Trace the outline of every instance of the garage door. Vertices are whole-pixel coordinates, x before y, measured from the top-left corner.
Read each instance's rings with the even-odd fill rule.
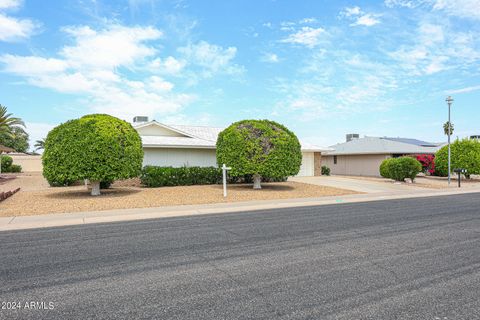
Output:
[[[312,152],[302,152],[302,162],[300,170],[298,175],[296,176],[314,176],[314,153]]]

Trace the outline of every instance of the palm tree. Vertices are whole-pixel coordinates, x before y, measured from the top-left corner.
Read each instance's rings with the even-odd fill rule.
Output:
[[[443,125],[444,133],[445,135],[449,135],[449,131],[451,136],[452,135],[454,130],[454,125],[448,121]]]
[[[24,123],[21,119],[16,117],[12,117],[12,113],[7,113],[7,109],[4,105],[3,107],[0,103],[0,133],[8,135],[13,137],[14,135],[12,132],[12,128],[15,127],[20,126],[25,127]]]
[[[35,145],[34,143],[35,151],[42,150],[44,149],[45,145],[45,138],[44,138],[40,140],[36,140]]]
[[[0,103],[0,134],[3,135],[9,136],[13,138],[15,137],[15,133],[13,132],[13,128],[21,126],[25,127],[25,125],[23,121],[19,118],[14,117],[13,118],[11,113],[7,113],[7,109],[4,105],[3,107]],[[1,165],[0,167],[0,174],[1,172]],[[2,152],[0,150],[0,156]]]

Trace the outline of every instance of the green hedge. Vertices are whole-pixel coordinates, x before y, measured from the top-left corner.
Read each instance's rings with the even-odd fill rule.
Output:
[[[8,173],[18,173],[22,171],[22,167],[19,165],[13,164],[13,160],[10,156],[2,155],[1,158],[1,172]]]
[[[321,174],[323,175],[330,176],[330,168],[326,166],[322,166],[321,169]]]
[[[151,187],[174,186],[205,184],[214,184],[219,183],[219,179],[221,179],[222,175],[221,169],[213,167],[180,167],[178,168],[170,167],[147,166],[143,168],[141,176],[141,181],[144,186]]]
[[[463,140],[456,140],[451,145],[451,169],[453,170],[459,168],[467,169],[466,177],[468,178],[472,174],[480,174],[480,141],[473,139],[465,139]],[[448,145],[443,147],[436,153],[434,163],[435,161],[435,173],[441,176],[448,176]]]
[[[391,158],[384,160],[380,166],[380,173],[382,177],[392,179],[398,181],[403,181],[407,178],[409,178],[413,181],[418,174],[422,171],[422,166],[420,162],[413,158],[408,156],[397,158]]]
[[[171,167],[145,166],[142,171],[141,178],[142,185],[149,187],[177,186],[192,185],[199,185],[218,184],[222,183],[222,171],[220,168],[212,167]],[[228,183],[252,183],[253,179],[252,175],[245,175],[237,177],[228,176]],[[277,182],[286,181],[287,177],[276,178],[262,177],[262,182]]]

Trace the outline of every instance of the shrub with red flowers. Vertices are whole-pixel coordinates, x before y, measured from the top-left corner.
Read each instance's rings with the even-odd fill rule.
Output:
[[[422,171],[426,174],[434,175],[435,173],[435,165],[434,160],[435,156],[431,154],[420,154],[415,156],[416,160],[417,160],[421,163],[422,167]]]

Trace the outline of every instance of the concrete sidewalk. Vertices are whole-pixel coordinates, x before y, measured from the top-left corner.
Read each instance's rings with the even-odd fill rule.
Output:
[[[290,199],[256,201],[242,202],[224,204],[192,205],[175,206],[151,208],[143,208],[85,212],[54,214],[30,216],[0,217],[0,231],[40,228],[112,222],[127,221],[184,216],[237,212],[251,211],[293,207],[326,205],[396,199],[437,196],[470,193],[480,193],[480,188],[436,190],[421,188],[410,188],[403,192],[379,192],[341,196],[312,198]]]
[[[351,190],[364,193],[383,193],[387,192],[396,193],[400,193],[416,191],[424,191],[425,188],[413,185],[407,185],[399,183],[387,182],[383,179],[374,180],[374,178],[369,179],[353,178],[334,175],[336,176],[324,176],[302,177],[290,177],[289,181],[304,183],[322,186],[333,187],[343,189]]]

